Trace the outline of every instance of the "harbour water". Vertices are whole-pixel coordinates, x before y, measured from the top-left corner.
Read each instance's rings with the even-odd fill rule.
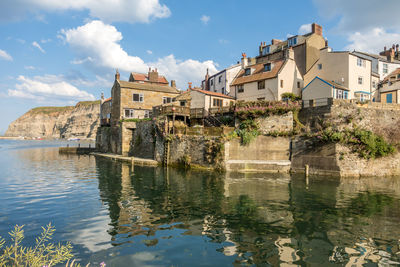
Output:
[[[323,177],[311,177],[307,185],[303,176],[260,174],[245,175],[223,174],[136,166],[93,156],[58,155],[59,142],[0,140],[0,235],[8,239],[8,233],[15,224],[24,225],[25,235],[24,246],[32,245],[41,228],[50,222],[57,228],[53,241],[60,242],[72,241],[75,258],[85,265],[98,266],[101,261],[110,266],[305,266],[379,266],[400,265],[400,177],[385,178],[339,179]]]

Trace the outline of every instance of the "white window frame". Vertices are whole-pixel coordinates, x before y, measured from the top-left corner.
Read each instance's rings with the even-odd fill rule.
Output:
[[[361,85],[363,84],[363,76],[359,76],[358,79],[358,84]]]
[[[125,107],[124,112],[124,118],[134,118],[135,112],[135,110],[133,109],[126,109]],[[127,117],[126,112],[129,111],[129,115]]]
[[[382,70],[383,68],[383,73],[386,74],[388,73],[388,64],[384,63],[383,62],[383,66]]]
[[[365,67],[366,65],[366,63],[364,59],[357,57],[357,66],[361,67]]]
[[[144,118],[150,118],[150,111],[148,110],[143,111],[146,112],[144,114]]]
[[[144,101],[144,95],[139,93],[133,93],[132,96],[132,101],[135,102],[143,103]],[[139,100],[138,101],[134,100],[134,95],[138,95],[139,96]]]
[[[163,100],[163,104],[167,104],[172,102],[172,97],[163,96],[162,98]],[[169,103],[168,101],[169,99]]]
[[[262,53],[264,55],[265,55],[270,53],[270,46],[267,46],[263,48]]]
[[[243,84],[241,85],[237,85],[237,92],[239,93],[243,93],[244,91],[244,85]]]

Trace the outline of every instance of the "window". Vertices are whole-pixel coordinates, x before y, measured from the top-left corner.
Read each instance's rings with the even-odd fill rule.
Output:
[[[180,106],[185,106],[186,102],[184,101],[180,101]]]
[[[383,64],[383,73],[386,74],[388,73],[388,64]]]
[[[237,88],[238,93],[240,93],[244,92],[244,86],[242,85],[238,85]]]
[[[285,84],[283,82],[285,81],[281,80],[280,81],[280,87],[283,88],[283,84]]]
[[[144,117],[145,118],[149,118],[150,116],[150,111],[149,110],[145,110]]]
[[[210,85],[213,86],[213,80],[210,80]]]
[[[358,78],[358,84],[362,85],[363,83],[363,78],[364,77],[360,76]]]
[[[125,109],[124,112],[124,117],[127,118],[134,118],[134,109]]]
[[[319,71],[320,70],[322,69],[322,64],[318,64],[317,66]]]
[[[261,81],[259,81],[258,84],[258,88],[259,90],[264,89],[265,89],[265,80]]]
[[[213,101],[213,106],[216,107],[222,107],[223,100],[222,99],[218,99],[214,98]]]
[[[251,70],[252,69],[248,68],[246,69],[245,70],[245,75],[247,76],[251,74]]]
[[[266,72],[271,71],[271,63],[268,63],[264,65],[264,71]]]
[[[344,90],[339,89],[335,89],[333,90],[334,96],[334,98],[339,99],[348,99],[348,92]]]
[[[223,94],[227,94],[226,93],[224,86],[221,90],[222,95]]]
[[[358,58],[357,59],[357,66],[364,67],[366,66],[366,63],[364,59]]]
[[[170,97],[163,97],[163,104],[171,103],[172,102],[172,98]]]
[[[372,87],[375,88],[376,88],[376,82],[374,80],[372,83]]]
[[[270,46],[267,46],[262,49],[262,54],[265,55],[270,53]]]
[[[288,40],[288,46],[293,46],[297,44],[297,37],[295,37]]]
[[[297,88],[299,89],[301,87],[301,83],[299,82],[297,82]]]
[[[144,97],[143,94],[133,94],[133,102],[142,102],[144,101]]]
[[[260,97],[262,98],[257,98],[258,101],[264,101],[265,99],[265,97]]]
[[[221,83],[222,81],[222,76],[219,76],[218,78],[218,82]]]

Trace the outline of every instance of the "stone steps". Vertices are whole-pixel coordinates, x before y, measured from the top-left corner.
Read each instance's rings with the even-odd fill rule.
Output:
[[[226,167],[227,171],[238,172],[263,172],[274,173],[281,172],[286,173],[290,171],[291,165],[291,161],[287,160],[228,160],[226,163]]]

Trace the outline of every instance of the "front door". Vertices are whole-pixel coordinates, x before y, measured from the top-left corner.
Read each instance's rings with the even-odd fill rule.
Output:
[[[390,93],[391,94],[386,94],[386,103],[392,103],[392,94]]]

